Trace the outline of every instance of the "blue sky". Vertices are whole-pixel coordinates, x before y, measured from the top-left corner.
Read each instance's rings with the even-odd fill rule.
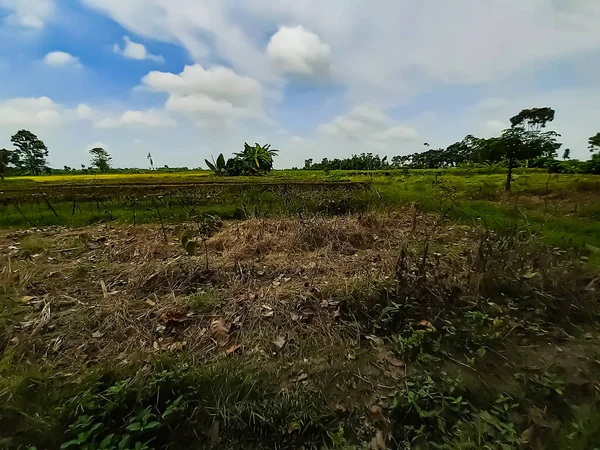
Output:
[[[160,165],[198,167],[210,154],[238,152],[244,141],[272,143],[281,150],[278,167],[301,166],[306,158],[338,157],[365,150],[392,156],[421,150],[425,140],[435,146],[447,146],[468,134],[491,136],[499,133],[513,114],[526,107],[551,106],[558,111],[554,125],[574,157],[587,158],[586,140],[600,129],[600,3],[583,0],[379,0],[376,7],[364,0],[202,0],[0,0],[0,146],[10,147],[10,135],[22,128],[30,129],[48,144],[53,166],[88,164],[90,146],[103,145],[119,167],[145,166],[148,151]]]

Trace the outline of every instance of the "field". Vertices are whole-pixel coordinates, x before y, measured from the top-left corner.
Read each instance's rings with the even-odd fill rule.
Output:
[[[600,304],[600,176],[552,174],[518,169],[511,194],[503,191],[505,174],[454,170],[384,172],[275,171],[264,177],[217,178],[208,172],[15,178],[0,185],[0,446],[11,448],[166,449],[170,448],[385,449],[595,449],[600,443]]]

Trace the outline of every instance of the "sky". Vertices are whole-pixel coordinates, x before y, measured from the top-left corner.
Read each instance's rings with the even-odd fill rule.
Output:
[[[270,143],[280,151],[275,167],[302,167],[305,159],[335,158],[363,152],[392,156],[422,151],[424,141],[435,147],[445,147],[470,134],[483,137],[497,136],[522,108],[551,106],[557,113],[551,128],[562,135],[561,140],[574,158],[588,158],[587,139],[600,131],[600,0],[97,0],[0,0],[0,147],[12,148],[10,136],[25,127],[47,143],[51,167],[89,165],[91,148],[101,146],[110,152],[117,167],[147,167],[147,154],[151,152],[156,166],[201,167],[205,158],[242,151],[244,142]]]

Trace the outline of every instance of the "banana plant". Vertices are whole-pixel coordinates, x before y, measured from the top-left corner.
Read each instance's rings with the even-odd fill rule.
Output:
[[[205,160],[206,165],[218,176],[222,176],[226,174],[226,164],[225,159],[222,153],[217,157],[217,159],[215,163],[214,157],[211,157],[213,161],[212,162],[206,159]]]

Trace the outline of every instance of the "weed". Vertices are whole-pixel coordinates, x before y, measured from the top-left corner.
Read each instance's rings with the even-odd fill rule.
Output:
[[[218,290],[211,288],[207,288],[209,289],[200,290],[195,293],[188,296],[187,300],[187,304],[192,310],[196,312],[203,313],[209,312],[219,305],[222,299],[222,295]]]

